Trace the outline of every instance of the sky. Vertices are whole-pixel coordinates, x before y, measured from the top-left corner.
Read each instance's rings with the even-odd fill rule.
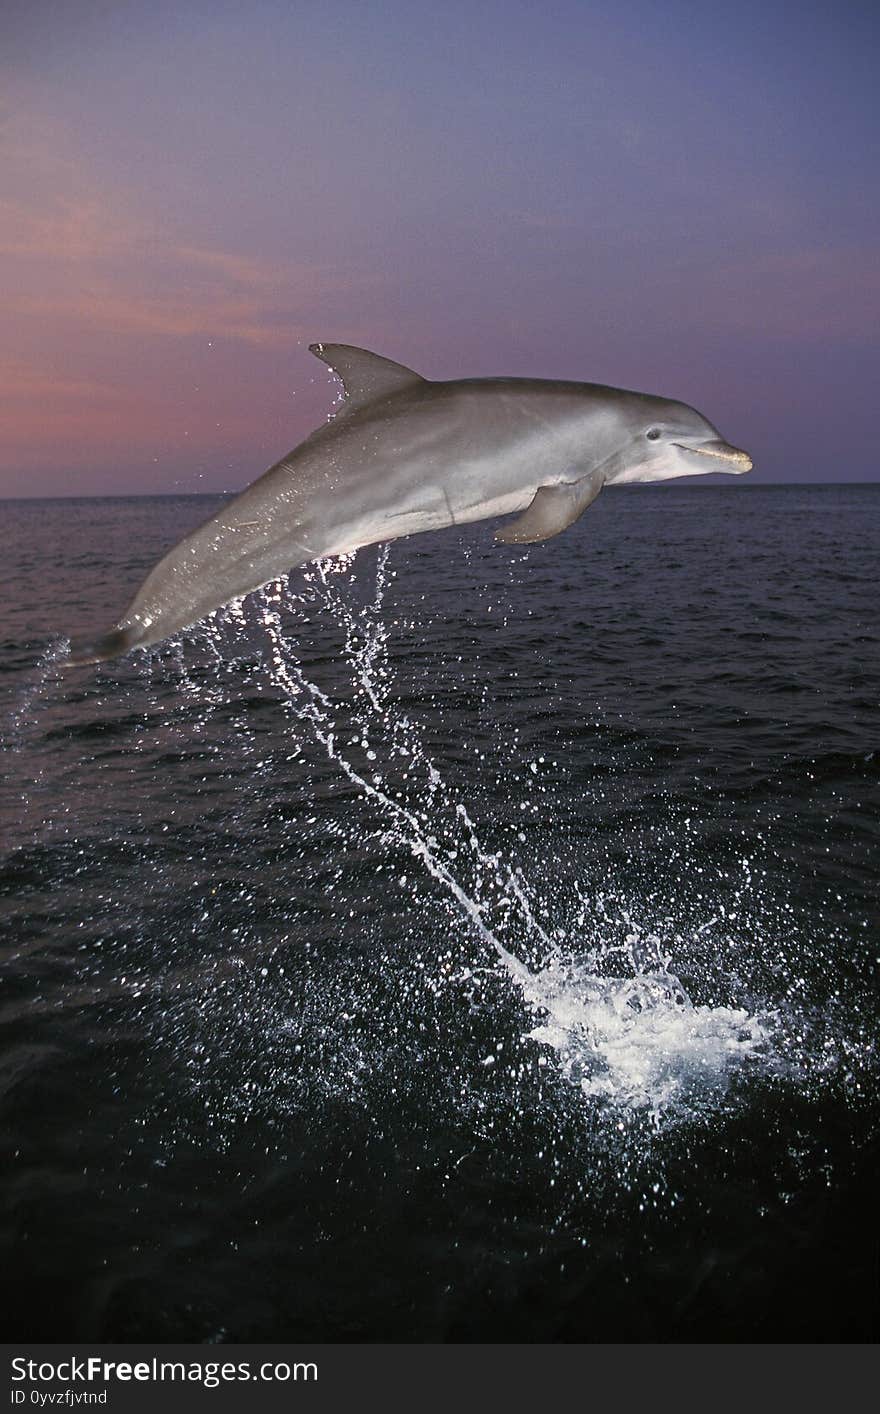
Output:
[[[307,352],[310,341],[360,343],[435,378],[508,375],[583,379],[661,394],[691,403],[756,460],[753,482],[880,480],[880,297],[877,62],[880,10],[872,3],[679,0],[340,0],[321,4],[284,0],[2,0],[0,7],[0,496],[51,496],[238,490],[322,422],[336,391],[326,369]]]

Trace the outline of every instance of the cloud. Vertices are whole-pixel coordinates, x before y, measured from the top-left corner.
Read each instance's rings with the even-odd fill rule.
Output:
[[[99,181],[78,152],[75,138],[24,110],[4,114],[0,105],[0,158],[5,172],[0,193],[0,494],[30,494],[32,468],[54,489],[68,487],[74,467],[100,486],[103,466],[115,484],[124,486],[132,464],[157,464],[167,477],[200,456],[216,463],[215,480],[238,479],[231,462],[246,451],[258,470],[263,448],[295,441],[295,429],[313,415],[307,391],[292,405],[287,381],[288,354],[315,334],[318,315],[357,283],[349,273],[303,261],[279,260],[179,225],[172,213],[137,210],[136,188]]]
[[[180,260],[213,271],[234,283],[256,288],[277,282],[277,272],[264,266],[252,258],[213,249],[207,249],[190,246],[180,246],[176,252]]]
[[[14,399],[18,405],[25,402],[35,403],[45,407],[47,400],[54,401],[79,400],[86,398],[117,403],[122,395],[119,389],[95,379],[67,378],[43,367],[10,358],[0,358],[0,407]]]
[[[186,338],[197,335],[274,347],[295,341],[308,328],[307,315],[322,291],[339,290],[341,282],[330,272],[307,265],[274,265],[228,250],[183,244],[126,219],[92,199],[81,201],[60,199],[41,209],[10,201],[0,202],[0,254],[3,258],[3,299],[6,310],[34,319],[65,320],[126,335]]]
[[[53,322],[141,338],[184,339],[199,336],[273,348],[289,344],[311,331],[310,318],[323,296],[337,294],[351,286],[351,278],[338,270],[295,261],[276,262],[218,244],[195,241],[174,229],[173,221],[143,216],[131,209],[131,192],[102,188],[72,148],[69,137],[25,112],[0,120],[0,147],[5,169],[0,205],[0,305],[7,316],[19,316],[18,322]]]
[[[96,200],[58,197],[41,206],[22,200],[0,199],[0,255],[9,258],[19,257],[31,261],[50,259],[72,264],[114,256],[131,249],[137,240],[137,231]]]
[[[62,485],[69,469],[116,466],[119,483],[123,484],[132,459],[158,462],[161,457],[172,466],[197,447],[201,455],[216,459],[221,470],[226,456],[251,448],[254,442],[253,411],[247,401],[236,401],[234,385],[199,398],[197,390],[190,388],[185,398],[171,398],[167,380],[144,385],[127,370],[115,370],[115,379],[67,372],[70,356],[32,361],[0,356],[0,494],[30,494],[27,480],[21,479],[27,468],[52,469],[53,485]]]
[[[0,494],[9,494],[8,477],[31,466],[68,465],[73,461],[93,459],[97,452],[112,452],[120,443],[122,429],[144,422],[148,414],[142,399],[134,392],[94,377],[69,376],[56,366],[0,356]],[[29,486],[26,480],[11,487],[19,494],[28,494]]]
[[[291,311],[283,311],[265,298],[231,295],[216,289],[180,292],[168,287],[163,292],[130,293],[106,281],[55,294],[10,296],[8,308],[36,320],[81,324],[91,330],[100,328],[118,335],[157,336],[165,338],[201,337],[235,340],[262,347],[289,346],[309,328]]]

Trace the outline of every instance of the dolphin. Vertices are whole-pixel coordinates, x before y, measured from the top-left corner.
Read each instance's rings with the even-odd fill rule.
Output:
[[[431,381],[399,363],[350,345],[315,343],[309,348],[342,382],[345,397],[331,418],[195,531],[184,537],[150,572],[122,616],[103,638],[72,643],[67,664],[73,666],[106,661],[133,649],[153,646],[298,566],[404,536],[516,513],[494,536],[502,544],[529,544],[555,537],[579,518],[605,485],[656,481],[714,471],[749,472],[751,457],[727,443],[701,414],[682,402],[584,382],[502,377]]]

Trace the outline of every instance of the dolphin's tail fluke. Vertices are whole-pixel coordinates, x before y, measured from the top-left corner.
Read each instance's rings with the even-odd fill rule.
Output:
[[[98,639],[85,639],[72,642],[68,656],[61,666],[66,667],[74,667],[90,665],[110,660],[126,653],[138,644],[142,635],[137,627],[116,628]]]

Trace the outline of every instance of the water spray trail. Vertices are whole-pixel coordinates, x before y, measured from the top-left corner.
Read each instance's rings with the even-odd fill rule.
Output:
[[[268,586],[257,600],[259,621],[269,648],[263,663],[267,687],[281,692],[288,710],[351,784],[391,822],[385,838],[406,848],[453,900],[511,980],[537,1022],[526,1038],[552,1048],[565,1076],[588,1097],[647,1111],[655,1121],[682,1103],[686,1093],[722,1094],[735,1068],[769,1053],[768,1020],[734,1008],[694,1006],[671,968],[672,956],[655,932],[638,928],[626,908],[616,908],[613,920],[627,929],[623,942],[610,941],[602,924],[612,922],[601,899],[591,907],[582,891],[574,934],[589,925],[595,940],[581,961],[555,941],[538,920],[523,873],[484,846],[467,806],[452,795],[425,749],[416,725],[387,704],[391,680],[387,630],[380,617],[387,580],[387,546],[379,552],[374,593],[367,604],[357,609],[338,586],[353,557],[320,563],[305,575],[306,592],[292,596],[286,579]],[[281,621],[285,600],[306,611],[329,610],[345,637],[344,655],[356,692],[351,709],[356,741],[377,764],[371,778],[357,767],[341,745],[343,707],[306,676]],[[406,801],[384,776],[371,742],[378,733],[389,750],[407,759],[404,781],[422,783],[418,806]],[[504,941],[491,921],[492,909],[537,960],[531,967]],[[456,823],[462,838],[442,837],[444,810]],[[618,955],[626,975],[608,975],[608,961]],[[472,885],[466,883],[455,860],[476,871]]]
[[[442,884],[455,899],[476,928],[483,941],[493,948],[509,973],[519,984],[529,999],[541,1004],[533,994],[534,977],[528,968],[509,952],[485,923],[482,906],[465,892],[423,835],[418,818],[405,806],[360,774],[337,748],[330,700],[306,679],[299,664],[290,658],[283,633],[280,615],[276,606],[281,595],[277,592],[264,598],[261,619],[270,642],[276,679],[288,692],[299,717],[308,722],[316,739],[324,749],[328,757],[341,768],[352,783],[394,820],[400,832],[399,837],[424,864],[433,878]]]

